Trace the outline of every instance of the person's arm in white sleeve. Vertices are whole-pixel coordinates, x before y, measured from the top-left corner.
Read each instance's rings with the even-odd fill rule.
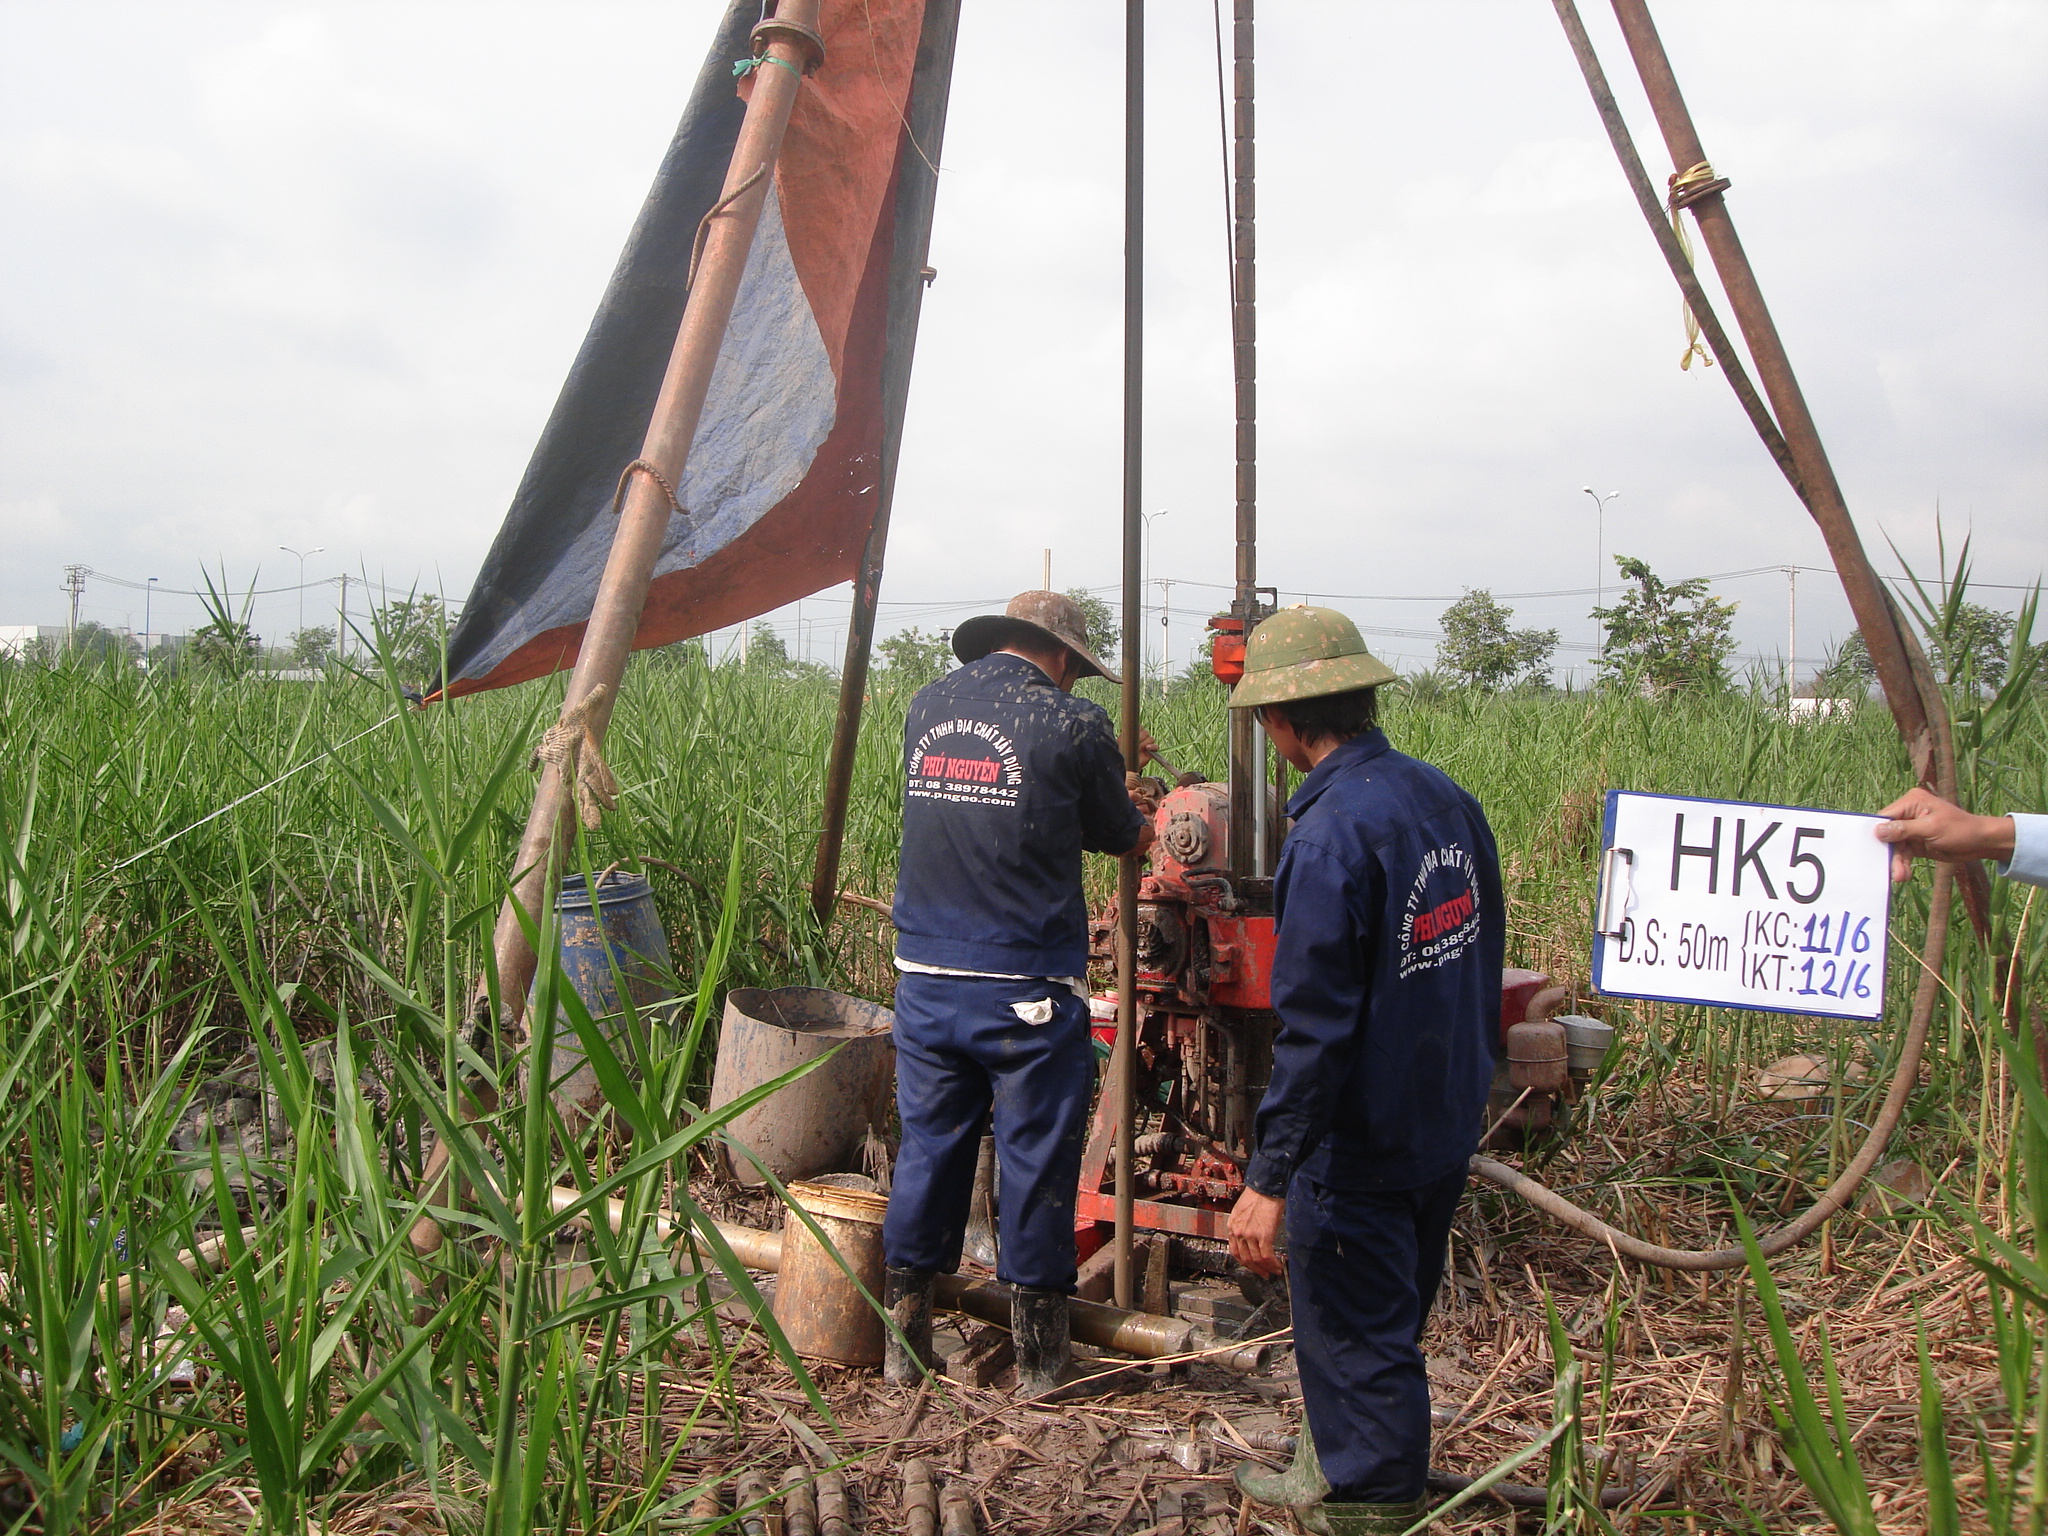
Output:
[[[2010,818],[2014,826],[2013,850],[2010,859],[1998,866],[1999,873],[2009,878],[2037,886],[2048,886],[2048,815],[2015,813]]]

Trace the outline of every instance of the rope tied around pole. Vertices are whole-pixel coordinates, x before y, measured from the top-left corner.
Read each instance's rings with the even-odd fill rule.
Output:
[[[1708,162],[1699,161],[1682,173],[1675,173],[1669,178],[1667,204],[1674,233],[1689,266],[1693,260],[1691,244],[1680,216],[1682,210],[1706,197],[1726,190],[1732,183],[1726,178],[1717,176]],[[1681,307],[1687,345],[1680,363],[1681,371],[1687,371],[1696,356],[1710,369],[1716,361],[1700,340],[1700,326],[1690,303],[1682,298]]]
[[[694,237],[691,256],[686,276],[685,291],[693,290],[712,221],[766,176],[769,168],[765,162],[713,204],[700,221]]]
[[[591,721],[592,714],[610,690],[601,683],[581,699],[565,708],[558,722],[544,732],[529,763],[529,772],[551,766],[559,769],[574,790],[581,822],[587,832],[600,827],[603,812],[615,808],[619,784],[603,758]]]
[[[737,79],[747,77],[764,64],[776,64],[787,70],[799,79],[803,77],[803,71],[788,61],[771,54],[764,54],[735,61],[733,67],[733,76]]]
[[[681,505],[674,487],[656,466],[644,459],[635,459],[626,466],[619,479],[610,511],[615,516],[620,513],[631,476],[636,472],[643,472],[656,481],[666,495],[672,509],[677,516],[687,516],[686,509]]]

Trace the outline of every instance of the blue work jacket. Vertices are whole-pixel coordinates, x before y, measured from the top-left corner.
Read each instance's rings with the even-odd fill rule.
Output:
[[[1275,1042],[1272,1077],[1256,1118],[1257,1146],[1245,1182],[1260,1193],[1281,1197],[1297,1170],[1332,1186],[1377,1189],[1414,1188],[1446,1175],[1475,1151],[1498,1046],[1505,922],[1496,846],[1479,803],[1439,769],[1392,749],[1383,732],[1375,729],[1338,746],[1307,775],[1286,808],[1293,821],[1274,881],[1277,936],[1272,995],[1282,1026]]]
[[[1123,760],[1102,707],[1060,690],[1037,665],[1017,655],[997,652],[960,668],[920,690],[911,703],[904,732],[905,795],[902,846],[893,910],[899,957],[912,962],[954,969],[1045,977],[1084,975],[1087,962],[1087,919],[1082,886],[1082,851],[1122,854],[1137,844],[1143,820],[1126,792]]]

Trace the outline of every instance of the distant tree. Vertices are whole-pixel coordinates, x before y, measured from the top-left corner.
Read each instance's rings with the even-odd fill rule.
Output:
[[[665,669],[702,668],[708,664],[708,650],[702,637],[692,637],[687,639],[651,649],[647,654],[651,665]]]
[[[893,634],[875,643],[875,651],[882,664],[882,671],[891,681],[916,687],[937,679],[955,665],[949,629],[929,636],[914,627]]]
[[[103,664],[134,664],[142,654],[141,645],[135,638],[92,621],[86,621],[78,625],[71,638],[70,648],[74,657]]]
[[[1513,611],[1495,600],[1488,589],[1466,589],[1464,597],[1443,612],[1440,622],[1445,637],[1438,647],[1438,663],[1466,686],[1493,692],[1515,687],[1544,687],[1550,683],[1551,658],[1559,642],[1558,630],[1511,629]]]
[[[1116,611],[1101,597],[1082,589],[1071,589],[1065,594],[1081,608],[1085,622],[1087,643],[1097,656],[1113,669],[1117,666],[1122,632]]]
[[[296,667],[306,669],[324,668],[334,656],[335,630],[330,627],[315,626],[295,631],[291,637],[288,660]]]
[[[750,632],[745,667],[747,671],[772,676],[785,676],[792,673],[794,666],[785,642],[772,626],[764,621],[757,621]]]
[[[253,664],[260,652],[260,641],[247,622],[222,615],[193,633],[181,654],[180,663],[203,670],[230,674],[244,672]]]
[[[1602,621],[1606,637],[1606,650],[1595,662],[1603,681],[1637,689],[1651,697],[1689,689],[1718,689],[1728,685],[1727,661],[1736,644],[1730,632],[1736,604],[1709,596],[1707,579],[1701,577],[1667,585],[1642,560],[1616,555],[1616,562],[1625,580],[1636,584],[1612,607],[1593,610],[1592,616]]]
[[[1440,701],[1456,686],[1465,685],[1462,677],[1454,678],[1442,668],[1430,668],[1401,678],[1401,689],[1409,699],[1417,703],[1432,703]]]
[[[373,610],[373,631],[381,649],[388,654],[400,677],[407,681],[423,681],[434,675],[440,667],[444,635],[450,621],[443,604],[437,595],[425,594],[389,602]]]
[[[223,562],[219,581],[201,569],[206,591],[201,600],[210,622],[191,635],[180,657],[180,663],[208,671],[239,674],[255,663],[261,653],[261,642],[250,622],[254,594],[253,583],[243,596],[238,609],[231,605]]]
[[[1876,680],[1875,669],[1860,631],[1852,631],[1835,650],[1813,680],[1813,696],[1825,698],[1864,698]]]
[[[1943,612],[1941,629],[1929,637],[1929,659],[1937,674],[1951,686],[1970,686],[1995,691],[2003,681],[2007,671],[2011,638],[2016,624],[2013,616],[1976,603],[1962,602]]]

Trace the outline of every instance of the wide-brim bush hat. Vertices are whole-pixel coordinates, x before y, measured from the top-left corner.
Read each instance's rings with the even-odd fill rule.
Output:
[[[1056,644],[1073,652],[1082,664],[1081,676],[1097,675],[1116,685],[1122,680],[1094,654],[1088,643],[1086,616],[1077,601],[1056,591],[1034,590],[1016,595],[1001,615],[979,615],[964,622],[952,632],[953,651],[962,663],[970,663],[1020,641],[1037,649]]]

